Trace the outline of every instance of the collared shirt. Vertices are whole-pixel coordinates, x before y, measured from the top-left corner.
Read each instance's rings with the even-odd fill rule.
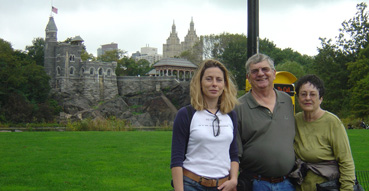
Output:
[[[238,124],[238,131],[239,133],[237,139],[239,149],[240,165],[241,170],[260,175],[270,177],[278,177],[286,175],[290,172],[293,167],[295,159],[293,144],[295,133],[295,122],[292,101],[289,95],[284,92],[276,90],[276,103],[273,112],[258,103],[251,94],[251,91],[239,98],[241,104],[236,106],[235,110],[237,114]]]

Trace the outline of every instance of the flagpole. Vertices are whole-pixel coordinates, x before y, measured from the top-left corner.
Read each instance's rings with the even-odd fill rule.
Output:
[[[53,7],[53,0],[50,0],[50,4],[52,8]],[[51,8],[50,15],[50,17],[53,17],[53,12]]]

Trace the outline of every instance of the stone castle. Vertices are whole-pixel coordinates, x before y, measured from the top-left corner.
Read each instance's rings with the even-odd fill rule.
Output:
[[[140,77],[116,76],[115,71],[117,64],[116,62],[106,62],[82,60],[81,56],[83,49],[83,39],[79,36],[74,37],[70,43],[62,43],[57,41],[57,34],[58,30],[53,17],[51,15],[45,30],[46,35],[45,39],[44,68],[46,72],[50,77],[50,84],[53,92],[67,93],[72,96],[82,96],[93,103],[111,99],[120,96],[131,94],[136,91],[154,91],[164,87],[170,86],[179,82],[172,76],[148,76]],[[173,23],[171,35],[164,46],[163,54],[167,57],[171,57],[178,56],[180,52],[187,49],[195,44],[199,40],[194,29],[193,21],[191,21],[190,29],[184,42],[180,43]]]

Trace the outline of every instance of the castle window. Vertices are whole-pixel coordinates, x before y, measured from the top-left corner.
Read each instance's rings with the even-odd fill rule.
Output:
[[[57,70],[57,75],[60,76],[61,74],[61,69],[58,65]]]
[[[83,75],[85,71],[85,70],[82,66],[81,70],[81,74],[83,77]]]
[[[60,54],[58,54],[56,58],[56,62],[60,62],[61,61]]]
[[[90,73],[91,75],[94,74],[94,69],[92,68],[90,68]]]
[[[74,75],[74,67],[70,67],[70,75]]]
[[[107,76],[109,76],[110,78],[111,74],[111,69],[108,69],[107,72]]]
[[[69,57],[69,61],[74,62],[75,60],[75,56],[74,55],[70,55]]]
[[[101,67],[99,70],[99,75],[103,75],[103,69]]]

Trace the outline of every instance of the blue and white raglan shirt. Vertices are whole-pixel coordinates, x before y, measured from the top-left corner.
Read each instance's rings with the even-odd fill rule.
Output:
[[[198,175],[211,178],[220,178],[228,175],[231,167],[231,162],[235,161],[238,162],[238,151],[236,142],[237,124],[236,113],[233,111],[229,114],[222,114],[219,110],[216,114],[220,122],[220,133],[218,136],[214,136],[213,129],[213,122],[215,118],[215,115],[206,110],[198,111],[193,110],[192,122],[185,106],[178,111],[178,112],[174,121],[172,141],[171,167],[182,167]],[[215,131],[217,131],[218,124],[215,122]],[[234,116],[231,119],[230,115]]]

